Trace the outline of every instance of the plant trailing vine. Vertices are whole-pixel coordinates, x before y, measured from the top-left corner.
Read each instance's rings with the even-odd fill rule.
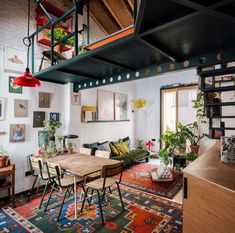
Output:
[[[206,118],[206,116],[204,104],[204,96],[203,92],[199,92],[197,95],[196,100],[192,100],[193,104],[193,108],[196,109],[197,112],[196,115],[200,120],[201,123],[203,124],[207,123]]]

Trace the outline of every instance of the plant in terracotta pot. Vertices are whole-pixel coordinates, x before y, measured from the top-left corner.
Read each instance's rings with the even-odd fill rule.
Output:
[[[0,168],[7,166],[7,162],[9,158],[8,154],[4,149],[2,145],[0,147]]]
[[[204,134],[200,135],[198,131],[199,131],[199,128],[197,122],[194,122],[189,124],[185,126],[184,125],[185,129],[184,130],[188,139],[190,143],[190,148],[192,153],[193,152],[198,155],[199,148],[200,148],[199,144],[200,140],[204,138],[205,137],[210,137],[206,134]]]
[[[66,149],[67,147],[68,154],[73,154],[75,145],[73,142],[69,141],[68,143],[67,141]]]

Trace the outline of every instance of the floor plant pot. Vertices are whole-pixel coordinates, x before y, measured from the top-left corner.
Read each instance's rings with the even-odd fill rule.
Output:
[[[0,156],[0,168],[6,167],[7,165],[7,163],[9,156]]]
[[[176,164],[179,164],[181,168],[182,166],[183,168],[186,167],[186,157],[182,156],[177,156],[179,155],[173,157],[173,166],[174,168]]]
[[[198,145],[190,145],[191,152],[193,152],[198,155],[198,153],[200,146]]]

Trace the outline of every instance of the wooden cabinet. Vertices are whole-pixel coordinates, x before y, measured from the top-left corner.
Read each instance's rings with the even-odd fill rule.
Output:
[[[220,162],[220,142],[218,141],[215,145],[191,164],[184,170],[184,189],[183,212],[183,233],[235,233],[235,167]]]

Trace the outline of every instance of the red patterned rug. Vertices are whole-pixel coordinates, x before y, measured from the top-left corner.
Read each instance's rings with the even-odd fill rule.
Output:
[[[0,232],[42,232],[46,233],[59,232],[95,233],[149,233],[153,232],[164,233],[178,233],[182,232],[182,206],[168,200],[140,191],[138,192],[134,189],[122,185],[121,187],[123,199],[125,207],[125,211],[123,213],[117,191],[108,197],[109,204],[103,207],[105,225],[102,227],[100,214],[96,198],[94,198],[92,205],[89,207],[86,203],[86,208],[81,216],[74,220],[74,203],[73,196],[69,197],[66,201],[63,209],[60,222],[56,221],[62,199],[62,194],[58,193],[55,193],[52,198],[52,203],[46,213],[43,208],[38,210],[38,206],[40,199],[40,195],[34,195],[31,201],[14,209],[7,207],[0,210]],[[22,197],[22,202],[26,202],[26,198]],[[82,205],[78,204],[78,210]]]
[[[127,186],[140,190],[160,196],[171,199],[177,194],[182,187],[183,183],[183,175],[178,173],[174,172],[174,180],[170,182],[153,182],[150,176],[150,171],[157,168],[157,166],[155,165],[144,164],[138,163],[140,164],[134,164],[124,170],[121,183]]]

